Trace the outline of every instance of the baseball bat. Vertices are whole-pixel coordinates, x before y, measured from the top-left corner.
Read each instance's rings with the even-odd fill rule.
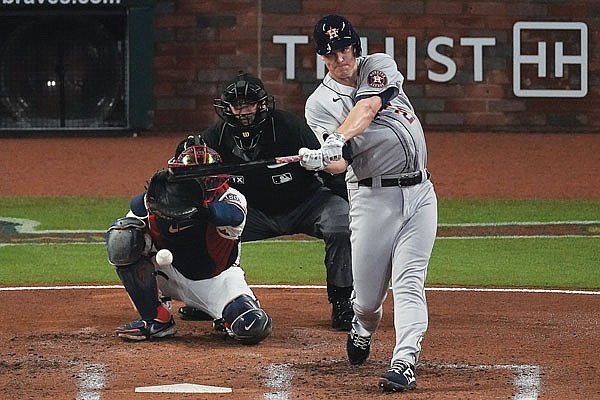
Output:
[[[284,156],[252,161],[236,163],[220,164],[213,164],[189,166],[169,167],[169,181],[179,181],[197,178],[205,176],[223,174],[229,174],[249,170],[255,168],[266,166],[268,168],[276,168],[284,164],[294,162],[298,162],[302,160],[302,156],[298,155],[293,155],[289,156]]]

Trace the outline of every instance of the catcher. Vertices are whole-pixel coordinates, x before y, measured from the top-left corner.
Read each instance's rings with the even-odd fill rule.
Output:
[[[255,344],[265,339],[272,331],[272,320],[262,308],[246,282],[244,272],[239,264],[240,248],[239,238],[244,227],[246,218],[246,199],[240,192],[228,186],[226,174],[176,182],[169,181],[169,170],[160,170],[152,176],[145,192],[131,200],[130,211],[125,217],[117,219],[107,231],[106,239],[109,263],[116,267],[116,271],[141,318],[115,328],[116,335],[124,339],[141,340],[173,336],[176,332],[176,325],[171,312],[170,299],[180,300],[210,315],[215,321],[215,329],[220,328],[243,344]],[[168,165],[172,168],[184,168],[195,165],[221,163],[219,154],[199,140],[179,149]]]

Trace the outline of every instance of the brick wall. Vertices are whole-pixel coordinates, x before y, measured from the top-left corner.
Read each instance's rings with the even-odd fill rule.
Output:
[[[320,17],[339,10],[351,21],[360,35],[368,39],[368,53],[386,51],[386,38],[393,38],[394,57],[401,71],[407,78],[404,87],[427,130],[475,131],[558,132],[567,131],[600,132],[600,4],[597,0],[477,1],[410,0],[406,1],[317,1],[239,0],[235,1],[157,0],[155,15],[154,93],[155,97],[154,130],[201,130],[217,120],[211,102],[219,96],[222,82],[231,78],[241,69],[261,77],[280,108],[302,115],[304,101],[320,81],[317,76],[316,57],[311,43],[295,45],[294,79],[286,79],[286,45],[273,43],[273,35],[311,35],[312,27]],[[518,41],[522,54],[537,54],[540,41],[546,43],[546,76],[541,77],[537,63],[520,65],[519,89],[527,93],[533,90],[553,90],[551,97],[516,96],[513,89],[514,40],[513,29],[518,21],[533,22],[580,22],[587,28],[587,64],[582,68],[581,30],[570,29],[521,29]],[[562,76],[557,76],[555,50],[557,42],[561,42],[564,56],[578,56],[575,64],[565,65]],[[494,44],[461,44],[466,38],[486,38]],[[588,71],[587,95],[580,97],[583,85],[582,70]],[[578,92],[577,97],[564,97],[564,92]],[[437,41],[443,43],[429,51],[429,44]],[[480,59],[479,78],[475,64]],[[477,58],[475,48],[481,51]]]

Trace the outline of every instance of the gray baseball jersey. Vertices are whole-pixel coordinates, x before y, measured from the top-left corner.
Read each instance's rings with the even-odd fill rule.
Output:
[[[414,110],[402,87],[404,78],[398,70],[394,61],[389,55],[379,53],[357,59],[359,73],[357,89],[337,83],[327,74],[322,83],[306,102],[305,115],[308,124],[322,143],[324,134],[330,133],[339,127],[354,104],[356,98],[375,95],[391,89],[394,93],[388,104],[384,106],[367,130],[350,141],[354,162],[349,166],[346,181],[353,182],[373,176],[394,177],[407,172],[424,171],[426,163],[426,147],[422,129],[414,132],[412,125],[420,123],[414,115]]]
[[[432,183],[426,177],[427,152],[423,130],[410,102],[402,89],[403,78],[392,58],[384,54],[374,54],[357,58],[358,68],[357,88],[346,86],[335,81],[328,75],[306,102],[305,119],[322,142],[323,135],[335,131],[342,123],[356,102],[361,98],[392,91],[389,102],[385,104],[367,128],[360,134],[349,140],[352,153],[352,161],[347,170],[346,177],[350,206],[352,257],[354,284],[353,306],[355,313],[353,328],[362,336],[373,336],[382,318],[382,306],[391,283],[394,300],[394,324],[396,332],[396,342],[391,363],[400,359],[416,365],[420,352],[420,344],[428,326],[428,314],[424,288],[428,264],[435,240],[437,227],[437,200]],[[390,178],[398,178],[419,171],[423,174],[421,181],[405,186],[381,181]],[[369,184],[358,182],[371,177]]]

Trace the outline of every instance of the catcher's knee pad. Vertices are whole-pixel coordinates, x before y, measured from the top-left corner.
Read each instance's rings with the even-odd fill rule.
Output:
[[[106,240],[108,256],[108,261],[115,266],[124,266],[136,263],[141,257],[146,245],[144,235],[146,226],[144,222],[137,218],[131,217],[124,217],[116,220],[107,231],[106,236]]]
[[[270,317],[260,307],[257,301],[247,295],[240,295],[225,306],[222,314],[228,327],[233,334],[235,338],[244,344],[256,344],[265,339],[272,332],[272,322]]]

